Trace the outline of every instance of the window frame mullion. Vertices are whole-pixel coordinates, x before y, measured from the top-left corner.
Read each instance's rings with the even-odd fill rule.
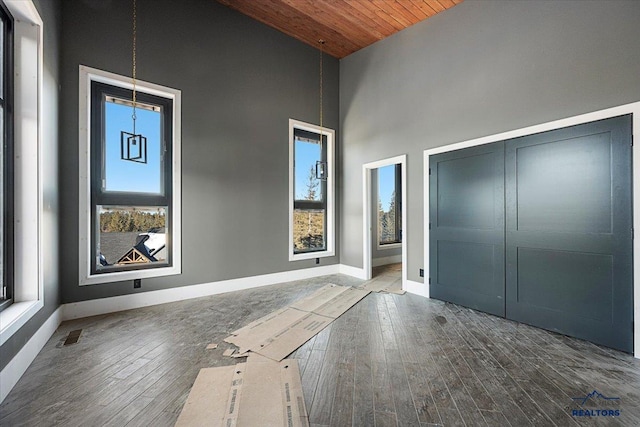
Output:
[[[11,14],[4,3],[0,3],[0,12],[3,23],[3,61],[1,65],[3,69],[2,89],[3,138],[2,142],[3,158],[2,182],[3,212],[1,224],[3,228],[2,255],[3,261],[2,284],[6,298],[0,302],[0,312],[14,302],[15,293],[14,266],[15,259],[14,212],[14,184],[15,180],[14,173],[14,128],[13,124],[14,84],[13,72],[14,64],[14,22]]]

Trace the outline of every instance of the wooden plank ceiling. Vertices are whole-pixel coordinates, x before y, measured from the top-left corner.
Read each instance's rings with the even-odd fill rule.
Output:
[[[323,50],[332,56],[339,59],[412,25],[458,4],[464,0],[216,0],[227,6],[283,32],[314,47],[319,48],[319,40],[325,40]]]

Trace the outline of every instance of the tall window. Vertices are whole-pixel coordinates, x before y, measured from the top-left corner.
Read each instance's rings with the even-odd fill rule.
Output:
[[[334,131],[323,128],[321,137],[319,127],[299,122],[291,121],[290,126],[290,155],[292,162],[290,176],[291,207],[290,242],[290,260],[314,258],[333,255],[333,223],[334,219],[333,204],[333,147]]]
[[[395,164],[382,167],[378,169],[378,238],[379,246],[398,244],[402,242],[401,176],[401,164]]]
[[[135,111],[132,101],[132,91],[98,82],[92,82],[91,118],[92,122],[91,146],[92,158],[91,180],[92,218],[92,257],[95,261],[92,266],[92,273],[142,269],[171,265],[171,241],[167,237],[171,231],[171,181],[172,177],[171,158],[171,128],[172,100],[143,93],[138,94]]]
[[[2,181],[0,185],[0,248],[1,252],[0,257],[0,311],[12,303],[14,287],[13,268],[14,251],[13,244],[14,239],[13,230],[13,131],[13,89],[12,85],[13,67],[13,20],[4,3],[0,3],[0,133],[2,141],[2,148],[0,152],[0,176]]]
[[[145,85],[139,83],[134,109],[132,88],[124,87],[128,79],[123,78],[122,82],[101,78],[89,79],[89,159],[88,212],[85,219],[88,223],[88,267],[83,279],[87,283],[176,274],[176,229],[179,225],[179,198],[176,194],[177,183],[176,156],[179,152],[175,146],[175,97],[159,94],[157,90],[144,90]]]

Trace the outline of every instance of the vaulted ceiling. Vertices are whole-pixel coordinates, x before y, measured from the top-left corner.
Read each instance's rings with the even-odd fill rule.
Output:
[[[318,40],[324,40],[323,50],[335,58],[341,58],[458,4],[464,0],[216,0],[223,4],[317,48],[321,47]]]

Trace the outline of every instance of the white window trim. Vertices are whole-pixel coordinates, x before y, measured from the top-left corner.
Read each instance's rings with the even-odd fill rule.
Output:
[[[378,240],[377,245],[377,249],[378,251],[382,251],[392,249],[400,248],[402,247],[402,243],[401,242],[397,243],[393,243],[381,245]]]
[[[79,69],[79,140],[80,144],[79,163],[79,276],[80,285],[89,285],[129,280],[181,274],[181,91],[142,81],[136,79],[136,90],[142,92],[174,100],[173,104],[172,179],[172,199],[171,212],[173,225],[172,230],[172,265],[168,267],[155,268],[143,270],[126,271],[91,274],[91,256],[90,193],[91,189],[90,178],[90,165],[91,161],[90,142],[90,134],[91,82],[95,81],[132,90],[133,86],[131,78],[81,65]]]
[[[289,261],[295,261],[335,256],[335,163],[335,130],[315,125],[292,119],[289,119],[289,253]],[[294,129],[300,129],[323,135],[327,137],[327,169],[328,173],[327,182],[327,220],[326,251],[321,251],[297,254],[294,253],[293,232],[294,210]]]
[[[15,253],[14,303],[0,313],[0,346],[4,343],[44,306],[43,299],[43,262],[41,236],[42,206],[43,206],[41,149],[42,145],[43,93],[43,22],[32,0],[3,0],[14,18],[14,172],[15,176],[14,229]]]

